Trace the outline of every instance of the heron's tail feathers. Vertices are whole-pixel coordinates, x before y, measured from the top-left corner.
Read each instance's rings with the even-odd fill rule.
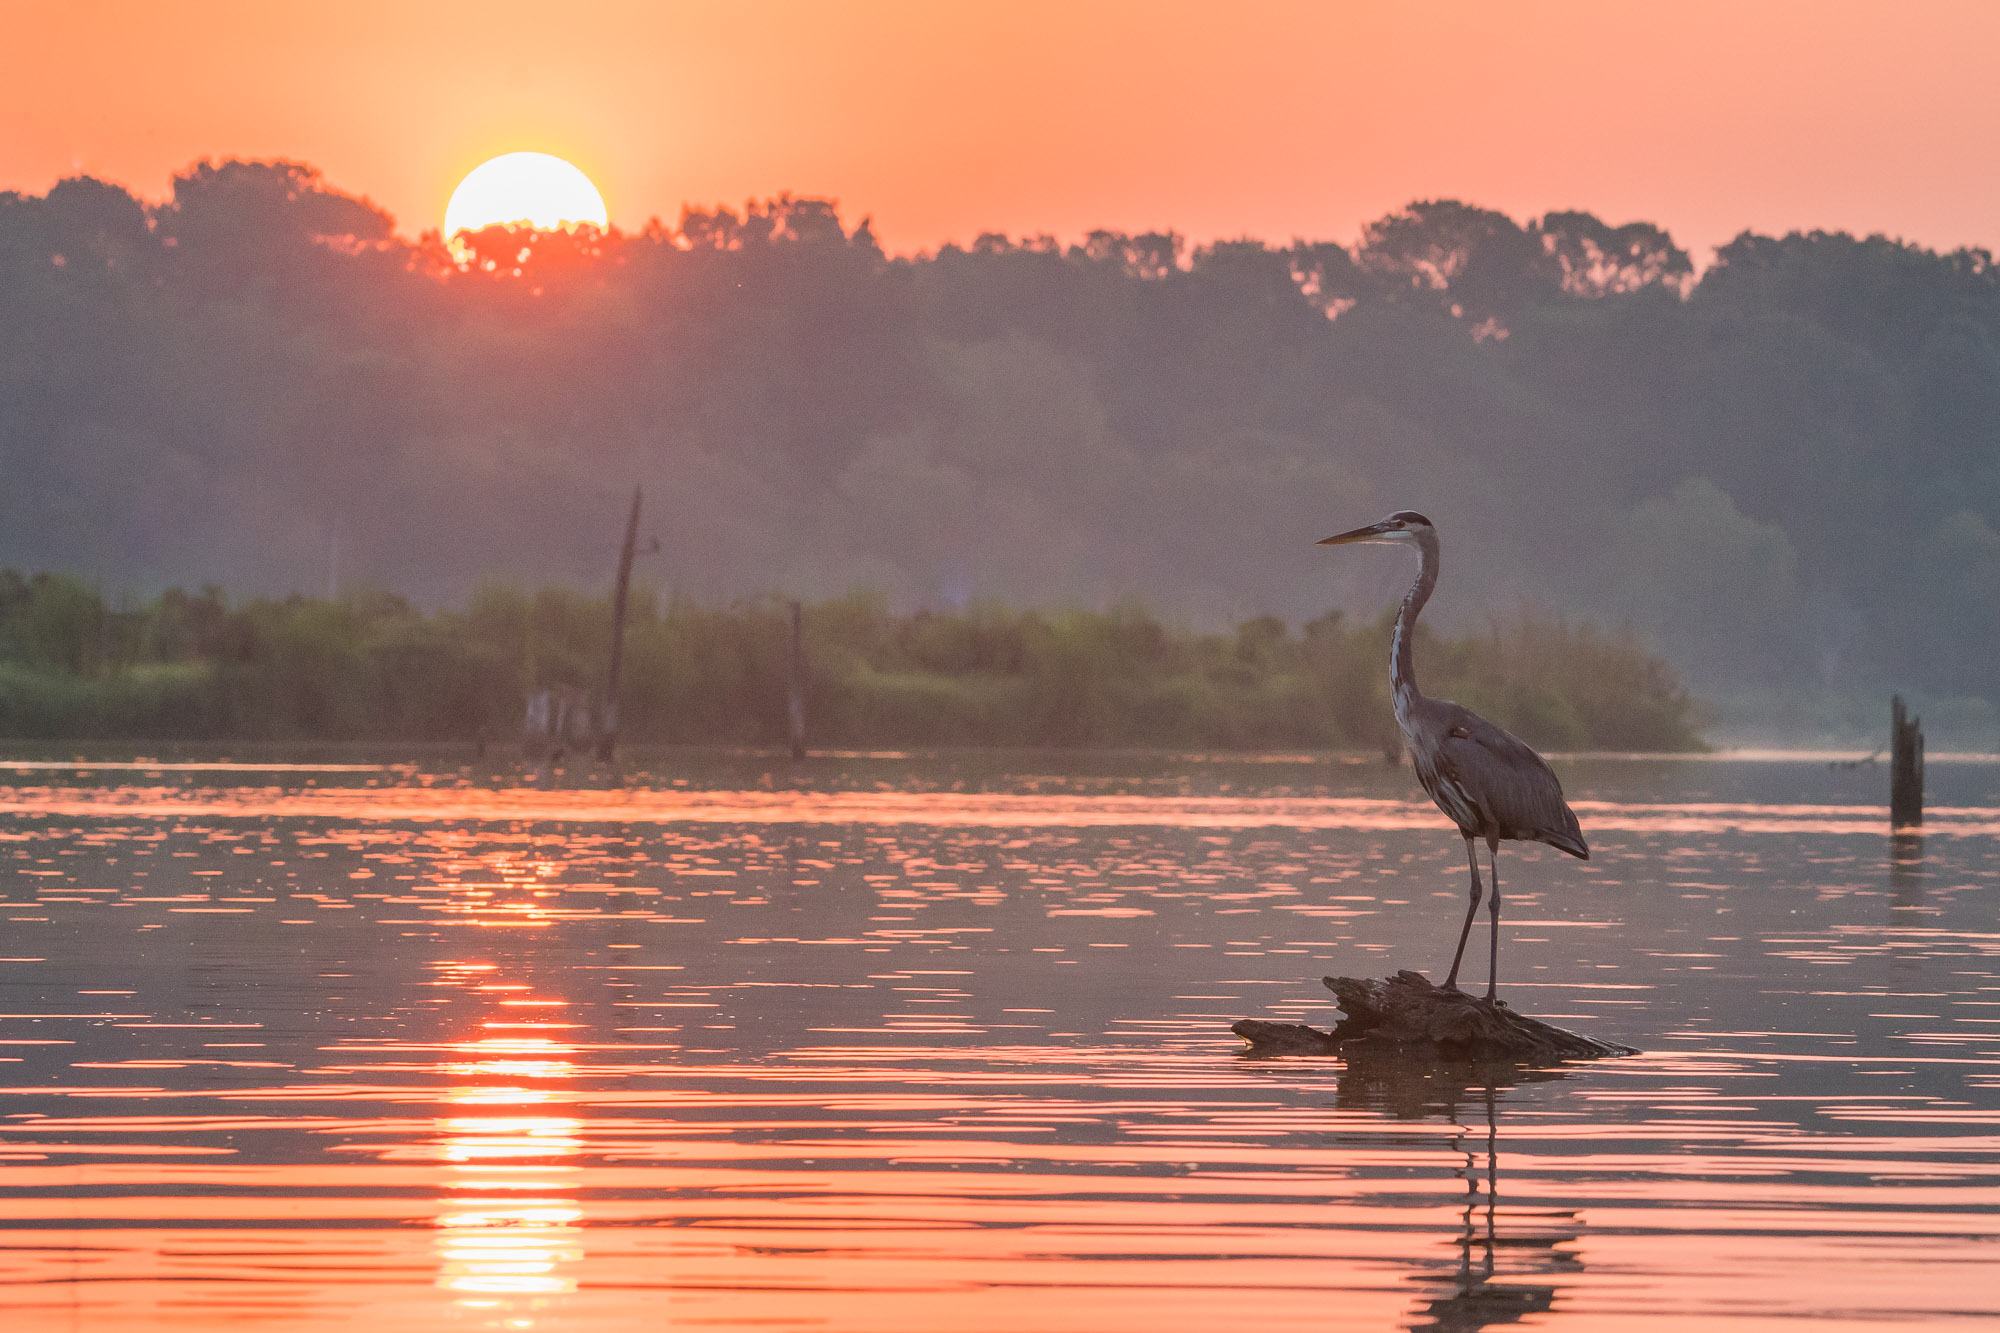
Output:
[[[1539,836],[1539,840],[1564,852],[1583,860],[1588,860],[1590,856],[1589,848],[1579,829],[1573,825],[1569,830],[1544,832]]]

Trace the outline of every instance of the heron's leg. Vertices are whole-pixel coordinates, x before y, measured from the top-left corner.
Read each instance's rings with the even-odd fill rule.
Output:
[[[1489,986],[1487,996],[1489,1002],[1496,998],[1497,986],[1497,943],[1498,939],[1501,895],[1497,877],[1497,842],[1489,842],[1490,885],[1489,914],[1491,932],[1489,966]]]
[[[1471,927],[1482,897],[1482,885],[1473,838],[1465,838],[1471,875],[1469,906],[1459,939],[1453,961],[1444,985],[1445,989],[1456,989],[1456,979]]]

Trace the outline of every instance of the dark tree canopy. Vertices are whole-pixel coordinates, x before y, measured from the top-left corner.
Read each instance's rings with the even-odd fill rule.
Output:
[[[1094,232],[1075,244],[990,233],[927,256],[891,256],[829,201],[788,196],[684,213],[638,232],[486,230],[455,255],[436,237],[399,239],[386,215],[297,162],[199,163],[157,204],[85,177],[0,203],[0,566],[75,571],[115,598],[212,583],[272,595],[372,581],[431,605],[457,602],[487,577],[600,585],[629,486],[646,485],[662,581],[700,598],[878,589],[897,607],[960,606],[973,597],[1109,606],[1128,596],[1206,626],[1266,611],[1302,621],[1335,604],[1371,614],[1401,592],[1398,562],[1311,551],[1312,539],[1400,507],[1423,509],[1444,531],[1446,578],[1434,615],[1464,627],[1532,604],[1635,625],[1703,690],[1729,697],[1806,699],[1901,690],[2000,700],[2000,460],[2000,282],[1989,255],[1826,233],[1737,237],[1703,273],[1660,227],[1567,211],[1524,222],[1456,200],[1419,201],[1368,226],[1356,245]]]
[[[1589,298],[1628,294],[1650,287],[1683,287],[1693,278],[1693,263],[1664,230],[1643,221],[1614,227],[1588,213],[1569,211],[1547,213],[1535,228],[1544,249],[1560,271],[1560,286],[1567,295]]]

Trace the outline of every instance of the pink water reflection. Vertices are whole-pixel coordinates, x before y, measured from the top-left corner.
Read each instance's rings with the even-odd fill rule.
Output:
[[[0,1194],[0,1329],[606,1329],[687,1325],[801,1330],[1685,1328],[1899,1327],[2000,1318],[1987,1276],[2000,1243],[2000,945],[1989,908],[2000,881],[1986,807],[1937,810],[1927,843],[1888,856],[1879,809],[1817,802],[1583,802],[1602,854],[1589,865],[1522,856],[1509,884],[1511,993],[1540,1013],[1648,1047],[1648,1056],[1485,1088],[1439,1075],[1239,1059],[1227,1022],[1249,1013],[1327,1019],[1320,973],[1433,959],[1461,900],[1459,852],[1428,805],[1400,800],[1047,794],[199,789],[15,789],[0,826]]]
[[[364,789],[124,787],[15,787],[0,792],[0,815],[80,817],[322,819],[356,822],[405,821],[480,823],[496,821],[561,821],[570,823],[888,825],[1000,828],[1158,826],[1227,829],[1268,827],[1389,831],[1438,828],[1439,815],[1428,801],[1335,797],[1166,797],[1143,795],[632,789],[552,791],[538,788],[406,787]],[[1886,806],[1692,802],[1651,804],[1578,800],[1574,807],[1594,830],[1651,833],[1881,834],[1887,829]],[[2000,836],[2000,808],[1934,807],[1927,811],[1926,834],[1945,837]]]

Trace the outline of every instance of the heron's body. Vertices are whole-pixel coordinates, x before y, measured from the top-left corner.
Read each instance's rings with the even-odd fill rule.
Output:
[[[1590,854],[1575,815],[1564,800],[1560,783],[1546,762],[1527,744],[1457,703],[1426,698],[1417,686],[1411,657],[1415,622],[1438,582],[1439,545],[1434,527],[1422,516],[1405,510],[1377,524],[1326,540],[1323,544],[1362,542],[1409,542],[1418,545],[1421,558],[1419,574],[1399,609],[1392,638],[1391,679],[1395,715],[1420,783],[1465,838],[1471,870],[1471,902],[1446,985],[1453,987],[1474,914],[1483,896],[1474,842],[1483,840],[1494,857],[1502,840],[1537,841],[1586,860]],[[1493,972],[1497,975],[1497,942],[1500,896],[1495,862],[1490,910],[1493,933],[1491,952]],[[1497,976],[1489,980],[1488,999],[1495,995]]]
[[[1590,855],[1574,812],[1565,804],[1559,783],[1546,763],[1525,743],[1456,703],[1423,699],[1421,716],[1402,726],[1420,784],[1466,838],[1496,843],[1505,840],[1541,842],[1585,860]]]

